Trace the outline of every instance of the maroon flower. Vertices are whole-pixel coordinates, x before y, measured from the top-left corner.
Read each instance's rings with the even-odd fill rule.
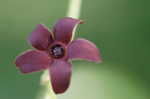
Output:
[[[69,60],[74,59],[84,59],[90,61],[98,62],[102,60],[100,59],[99,55],[99,51],[94,44],[87,40],[83,39],[79,39],[72,41],[73,34],[74,28],[83,21],[79,20],[67,17],[67,18],[60,19],[55,25],[51,33],[47,27],[42,24],[38,24],[35,30],[34,30],[29,38],[29,42],[31,43],[33,47],[37,49],[38,50],[30,50],[25,52],[19,56],[17,58],[15,63],[22,73],[29,73],[47,69],[50,71],[50,76],[52,84],[53,89],[56,94],[65,92],[69,85],[71,76],[71,65],[69,61]]]

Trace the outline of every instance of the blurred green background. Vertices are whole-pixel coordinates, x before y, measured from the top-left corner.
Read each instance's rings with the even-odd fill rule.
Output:
[[[150,0],[83,0],[81,19],[85,20],[85,24],[79,26],[76,33],[76,37],[80,37],[85,38],[93,42],[100,48],[103,61],[101,64],[97,64],[84,61],[73,61],[73,71],[72,82],[70,87],[68,91],[64,94],[58,96],[58,99],[150,99]],[[34,73],[27,75],[22,75],[16,68],[14,64],[15,57],[20,53],[32,47],[27,43],[26,39],[33,29],[35,28],[36,24],[43,23],[51,28],[56,21],[56,20],[65,16],[68,6],[68,0],[0,0],[0,99],[36,99],[37,94],[40,89],[39,84],[40,76],[43,72]]]

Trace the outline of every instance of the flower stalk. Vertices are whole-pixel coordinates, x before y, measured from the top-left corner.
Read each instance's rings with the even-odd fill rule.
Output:
[[[69,3],[67,14],[67,17],[70,17],[78,19],[80,16],[81,8],[82,0],[70,0]]]
[[[42,75],[40,81],[40,83],[41,87],[45,88],[42,90],[42,94],[44,94],[42,96],[38,96],[38,99],[57,99],[57,98],[54,92],[53,92],[51,84],[49,78],[50,80],[49,74],[47,69]],[[81,6],[82,0],[70,0],[69,3],[67,14],[67,17],[77,18],[78,19],[80,15],[81,10]]]

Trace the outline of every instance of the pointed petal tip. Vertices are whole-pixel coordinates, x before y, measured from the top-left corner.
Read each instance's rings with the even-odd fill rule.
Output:
[[[100,63],[102,62],[102,58],[101,58],[101,55],[99,49],[96,47],[97,48],[97,56],[93,57],[94,60],[93,60],[93,62]],[[96,45],[95,45],[96,46]],[[94,58],[95,58],[95,59]]]
[[[53,90],[55,94],[62,94],[66,92],[68,88],[64,89],[66,90],[58,90],[60,91],[53,89]]]
[[[94,61],[97,63],[101,63],[102,61],[103,60],[99,57]]]
[[[63,19],[68,20],[75,20],[79,22],[79,24],[83,24],[85,22],[83,20],[75,18],[69,17],[65,17],[60,19],[61,20],[65,20]]]

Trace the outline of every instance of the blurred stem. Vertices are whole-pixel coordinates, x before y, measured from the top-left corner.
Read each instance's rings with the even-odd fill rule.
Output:
[[[39,99],[57,99],[56,96],[53,91],[52,88],[50,81],[49,72],[47,69],[42,75],[41,78],[41,82],[40,83],[43,89],[41,92],[41,96],[38,96]]]
[[[56,96],[53,91],[52,88],[50,81],[50,79],[49,75],[48,70],[44,72],[41,77],[41,80],[40,84],[41,82],[41,87],[43,87],[44,88],[41,93],[43,94],[41,97],[41,95],[37,98],[42,99],[57,99]],[[79,18],[80,14],[81,4],[82,0],[70,0],[69,3],[67,14],[68,17],[77,18]]]
[[[68,17],[77,18],[79,18],[81,9],[82,0],[70,0],[69,3],[67,14]]]

